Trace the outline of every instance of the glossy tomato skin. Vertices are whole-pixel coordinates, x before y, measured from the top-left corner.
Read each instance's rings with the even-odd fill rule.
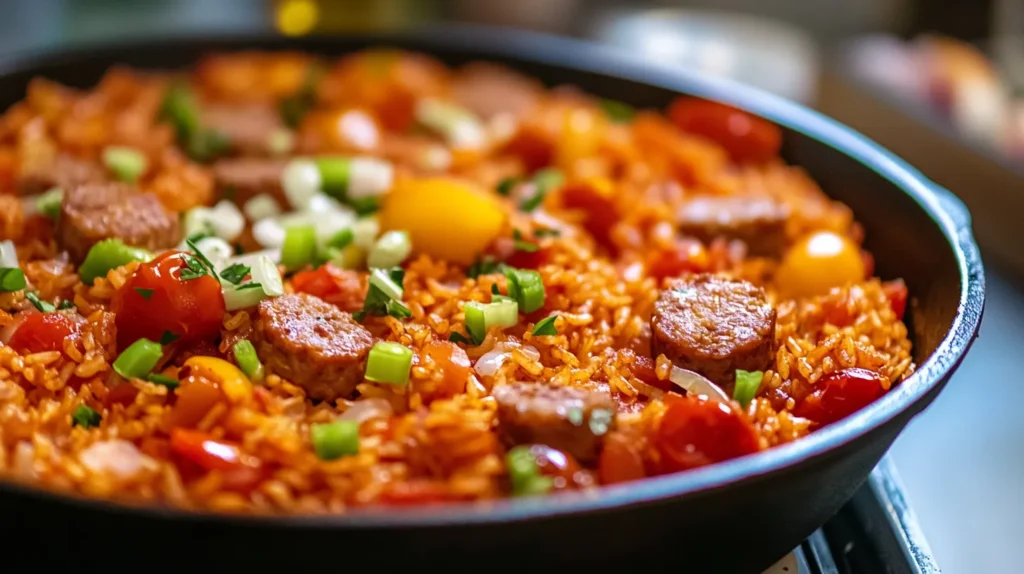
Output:
[[[552,478],[553,490],[569,490],[588,487],[594,483],[594,475],[589,471],[585,470],[573,456],[563,451],[541,444],[529,445],[529,451],[537,465],[540,474]]]
[[[327,263],[314,270],[304,271],[295,275],[292,280],[293,288],[298,292],[304,292],[318,297],[348,312],[355,312],[361,310],[364,302],[368,286],[367,278],[357,272],[349,270],[341,269],[331,263]]]
[[[170,450],[180,459],[205,471],[219,471],[222,475],[222,486],[234,490],[247,490],[258,484],[263,479],[263,470],[261,461],[255,457],[242,453],[238,446],[230,442],[215,440],[206,433],[180,428],[176,428],[171,431]]]
[[[900,321],[904,318],[905,313],[909,296],[909,292],[905,282],[901,279],[896,280],[883,283],[882,287],[887,297],[894,312]]]
[[[180,279],[182,269],[186,266],[183,252],[171,251],[159,256],[152,261],[141,265],[136,272],[113,296],[111,307],[116,316],[118,347],[122,350],[142,337],[159,343],[166,333],[173,333],[182,343],[204,339],[212,339],[219,334],[225,311],[225,305],[220,282],[210,274],[184,281]]]
[[[797,416],[809,419],[821,425],[827,425],[846,417],[881,397],[885,392],[880,375],[870,370],[858,368],[846,368],[821,377],[815,385],[815,390],[798,404],[793,412]]]
[[[781,147],[782,135],[780,128],[769,122],[738,109],[720,103],[688,97],[682,97],[675,100],[669,108],[668,114],[675,125],[684,131],[704,137],[721,145],[736,163],[760,163],[778,156]]]
[[[680,239],[671,247],[664,249],[652,251],[647,260],[647,274],[659,281],[667,278],[678,277],[685,273],[699,273],[707,270],[710,266],[710,256],[707,250],[699,241],[687,239]]]
[[[634,441],[621,432],[612,432],[606,437],[598,463],[598,476],[601,484],[613,484],[641,479],[646,476],[645,465],[639,450],[635,446]]]
[[[79,338],[81,324],[63,312],[53,312],[49,313],[31,313],[24,316],[8,343],[10,347],[22,354],[35,353],[50,351],[62,351],[64,347],[64,339]]]
[[[470,372],[471,364],[467,354],[463,349],[453,343],[444,341],[430,341],[424,348],[423,353],[436,367],[443,374],[440,383],[435,394],[439,397],[452,397],[464,391]]]
[[[652,442],[659,455],[661,471],[667,473],[688,470],[753,453],[759,451],[759,442],[756,430],[744,414],[735,410],[729,405],[703,397],[688,396],[670,400],[663,416],[655,428]]]

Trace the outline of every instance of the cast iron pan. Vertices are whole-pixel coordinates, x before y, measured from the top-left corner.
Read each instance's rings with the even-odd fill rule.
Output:
[[[664,107],[678,92],[728,102],[770,119],[785,128],[784,158],[805,168],[830,195],[852,207],[864,228],[882,278],[904,277],[914,299],[909,314],[919,371],[872,406],[803,440],[748,457],[694,471],[603,489],[594,493],[409,510],[371,509],[334,517],[240,517],[204,515],[154,507],[138,508],[66,496],[0,483],[0,514],[8,556],[31,556],[32,565],[59,563],[80,569],[244,568],[279,566],[293,572],[323,568],[411,566],[420,569],[531,570],[560,563],[603,571],[623,568],[664,568],[669,561],[691,572],[758,572],[795,547],[852,496],[909,420],[924,409],[942,389],[975,338],[983,308],[985,278],[966,209],[960,201],[869,140],[807,109],[731,83],[704,78],[581,42],[502,29],[443,26],[405,34],[291,39],[268,37],[185,38],[42,55],[9,63],[0,72],[0,103],[5,107],[22,98],[28,81],[37,74],[79,87],[92,86],[109,66],[120,63],[146,68],[176,68],[191,64],[208,51],[293,48],[331,56],[370,46],[387,45],[428,52],[454,65],[479,58],[503,62],[551,84],[571,83],[595,94],[642,106]]]

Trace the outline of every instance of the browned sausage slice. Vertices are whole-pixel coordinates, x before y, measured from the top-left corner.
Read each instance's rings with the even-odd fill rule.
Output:
[[[131,186],[119,183],[98,183],[81,185],[65,190],[56,231],[59,244],[77,262],[81,262],[94,244],[104,239],[117,238],[129,245],[155,250],[173,247],[181,240],[178,216],[165,208],[156,196],[150,193],[141,193]]]
[[[285,126],[279,112],[272,106],[261,104],[207,104],[202,107],[200,122],[203,126],[214,130],[227,138],[233,152],[245,156],[267,156],[273,153],[271,139],[275,132],[284,130]]]
[[[789,214],[786,206],[771,198],[765,197],[721,196],[705,196],[695,198],[683,205],[677,215],[679,231],[708,243],[718,237],[743,241],[747,245],[749,253],[756,256],[780,257],[786,248],[785,225]]]
[[[708,274],[702,274],[674,281],[669,288],[662,291],[656,303],[652,321],[652,353],[655,358],[662,353],[680,367],[698,372],[717,384],[724,385],[734,380],[736,370],[758,371],[767,368],[772,361],[776,311],[767,300],[763,290],[746,281],[729,279]]]
[[[311,398],[327,400],[350,396],[363,377],[365,360],[374,342],[372,335],[348,314],[314,296],[301,293],[289,294],[265,300],[258,306],[258,316],[253,336],[258,355],[269,371],[283,377],[304,388]]]
[[[39,168],[30,170],[20,175],[17,184],[18,192],[23,195],[29,195],[42,193],[52,188],[57,187],[66,190],[85,183],[99,183],[108,181],[108,175],[105,169],[98,163],[64,154],[59,154],[45,169]]]
[[[604,437],[614,426],[615,404],[610,394],[577,388],[551,385],[542,383],[514,383],[496,386],[491,393],[498,405],[499,430],[507,444],[543,444],[567,452],[582,462],[596,460]]]
[[[216,188],[222,196],[241,206],[257,195],[267,194],[274,198],[282,209],[287,209],[289,205],[281,183],[281,176],[286,165],[286,160],[255,158],[220,159],[212,167]]]

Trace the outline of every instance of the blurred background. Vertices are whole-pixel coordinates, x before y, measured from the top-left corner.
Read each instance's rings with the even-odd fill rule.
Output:
[[[350,30],[401,29],[445,20],[517,27],[584,38],[616,46],[645,58],[733,78],[816,108],[869,135],[963,198],[971,209],[988,268],[990,294],[980,339],[945,393],[898,440],[892,453],[926,537],[944,573],[1020,573],[1023,559],[1024,511],[1024,417],[1020,415],[1024,392],[1015,360],[1019,340],[1024,341],[1024,257],[1019,214],[1024,213],[1024,0],[686,0],[650,2],[599,0],[454,0],[445,2],[386,0],[4,0],[0,28],[0,63],[40,49],[159,36],[264,31],[293,35],[343,33]]]

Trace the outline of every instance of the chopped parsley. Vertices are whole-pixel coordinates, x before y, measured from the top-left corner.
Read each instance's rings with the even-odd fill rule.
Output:
[[[518,182],[518,178],[512,177],[508,177],[500,181],[496,189],[497,193],[502,196],[509,196],[512,190]]]
[[[377,316],[390,316],[400,319],[411,317],[411,311],[400,301],[394,299],[370,281],[370,283],[362,310],[352,315],[356,320],[362,322],[365,317],[370,315]],[[386,271],[389,278],[398,286],[403,286],[405,271],[399,266]]]
[[[262,284],[257,282],[250,282],[243,285],[236,287],[235,291],[250,289],[262,288]]]
[[[162,335],[160,340],[160,344],[164,346],[168,345],[180,338],[180,335],[174,333],[170,331],[164,331]]]
[[[536,252],[540,246],[535,243],[523,239],[523,235],[518,229],[514,229],[513,232],[514,246],[517,251],[530,252]]]
[[[481,275],[486,275],[498,273],[502,273],[505,267],[505,264],[490,257],[484,257],[484,258],[472,264],[467,270],[467,276],[474,279]]]
[[[35,292],[29,292],[24,295],[40,312],[48,313],[56,311],[56,306],[48,301],[41,300]]]
[[[154,292],[154,289],[148,288],[141,288],[137,287],[133,289],[144,299],[148,300],[151,298]]]
[[[186,244],[196,255],[185,254],[183,257],[186,267],[181,270],[180,277],[181,281],[186,281],[198,278],[206,275],[210,275],[218,280],[218,276],[212,263],[197,247],[192,239],[186,239]]]
[[[536,189],[533,195],[523,201],[520,205],[521,210],[527,212],[531,212],[541,205],[545,197],[550,190],[561,185],[564,181],[564,177],[561,171],[553,168],[547,168],[537,171],[534,175],[532,180]]]
[[[537,336],[546,336],[557,335],[557,331],[554,324],[557,315],[552,315],[537,322],[532,331],[532,335]]]
[[[65,299],[57,306],[57,310],[67,310],[76,308],[75,303],[69,299]]]
[[[221,271],[220,275],[223,280],[236,286],[240,284],[251,271],[251,267],[238,263],[234,263],[222,271]]]
[[[102,419],[101,415],[87,405],[82,404],[75,408],[71,416],[73,426],[80,426],[84,428],[99,426]]]
[[[465,336],[455,331],[451,331],[448,338],[449,342],[457,343],[470,344],[470,341]]]
[[[380,208],[380,204],[377,197],[369,197],[354,199],[349,199],[347,202],[350,207],[361,217],[376,213]]]
[[[146,377],[149,382],[166,387],[170,390],[176,389],[179,385],[179,379],[158,373],[152,373]]]

